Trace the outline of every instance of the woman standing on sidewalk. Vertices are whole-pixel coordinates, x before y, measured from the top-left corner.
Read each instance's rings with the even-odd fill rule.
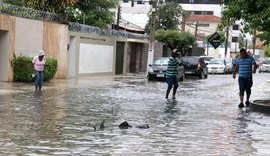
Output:
[[[40,91],[42,87],[43,83],[44,75],[45,63],[46,65],[45,52],[43,50],[39,50],[37,56],[33,58],[32,62],[33,64],[33,70],[35,74],[35,88],[36,92],[38,90]]]

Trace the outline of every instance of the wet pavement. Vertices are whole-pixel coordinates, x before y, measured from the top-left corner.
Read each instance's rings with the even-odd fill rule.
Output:
[[[260,155],[264,156],[270,153],[270,116],[262,113],[251,112],[247,109],[237,109],[239,101],[237,80],[232,79],[232,75],[211,75],[206,79],[198,79],[190,76],[181,83],[175,101],[166,102],[164,98],[167,85],[164,81],[148,82],[143,75],[131,75],[127,76],[109,76],[62,80],[55,80],[45,84],[42,92],[35,92],[32,84],[0,82],[0,155],[28,155],[33,156],[42,155],[95,155],[99,156],[118,155],[124,156],[129,155],[151,155],[155,156],[168,155],[243,155]],[[254,83],[251,100],[269,98],[270,90],[269,73],[254,74]],[[134,127],[129,129],[119,129],[117,125],[126,120],[131,126],[144,123],[149,124],[150,129],[138,129]],[[105,130],[93,131],[93,126],[99,127],[99,123],[105,120]]]

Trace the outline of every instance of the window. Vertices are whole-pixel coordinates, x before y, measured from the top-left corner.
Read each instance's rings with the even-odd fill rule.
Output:
[[[123,3],[128,3],[130,1],[128,0],[123,0]]]
[[[194,3],[194,0],[189,0],[189,3]]]
[[[211,25],[207,23],[198,23],[197,26],[200,27],[209,27]]]
[[[137,0],[137,4],[145,4],[145,0]]]
[[[239,30],[239,25],[235,24],[232,26],[233,31],[234,30]]]
[[[232,37],[232,42],[238,42],[238,37]]]

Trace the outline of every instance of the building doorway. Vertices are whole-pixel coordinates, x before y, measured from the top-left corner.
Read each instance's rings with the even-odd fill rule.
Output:
[[[8,48],[9,44],[8,39],[8,31],[4,31],[0,30],[0,81],[8,81],[8,65],[9,57]]]
[[[125,42],[117,42],[116,47],[116,64],[115,73],[116,75],[123,74],[123,68],[124,60],[124,56]]]

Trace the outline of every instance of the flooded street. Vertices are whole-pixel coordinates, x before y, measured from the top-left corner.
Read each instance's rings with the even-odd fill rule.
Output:
[[[35,92],[33,84],[17,83],[0,83],[0,155],[27,155],[31,156],[46,155],[93,155],[100,156],[119,155],[123,156],[130,155],[149,155],[153,156],[170,155],[236,155],[260,155],[264,156],[270,153],[270,116],[260,113],[251,112],[245,109],[241,110],[236,107],[239,103],[237,79],[233,80],[232,75],[209,75],[207,79],[200,79],[189,77],[179,84],[179,89],[176,96],[176,101],[168,103],[164,98],[167,85],[164,81],[148,82],[143,75],[130,75],[132,76],[101,77],[81,78],[77,80],[56,80],[45,84],[42,92]],[[258,99],[269,98],[270,93],[269,75],[268,73],[256,73],[254,77],[254,82],[252,90],[251,101]],[[139,129],[134,127],[127,129],[119,129],[117,125],[126,120],[131,125],[148,124],[150,129]],[[99,130],[99,124],[105,119],[105,130]],[[93,125],[97,127],[97,131],[94,131]]]

